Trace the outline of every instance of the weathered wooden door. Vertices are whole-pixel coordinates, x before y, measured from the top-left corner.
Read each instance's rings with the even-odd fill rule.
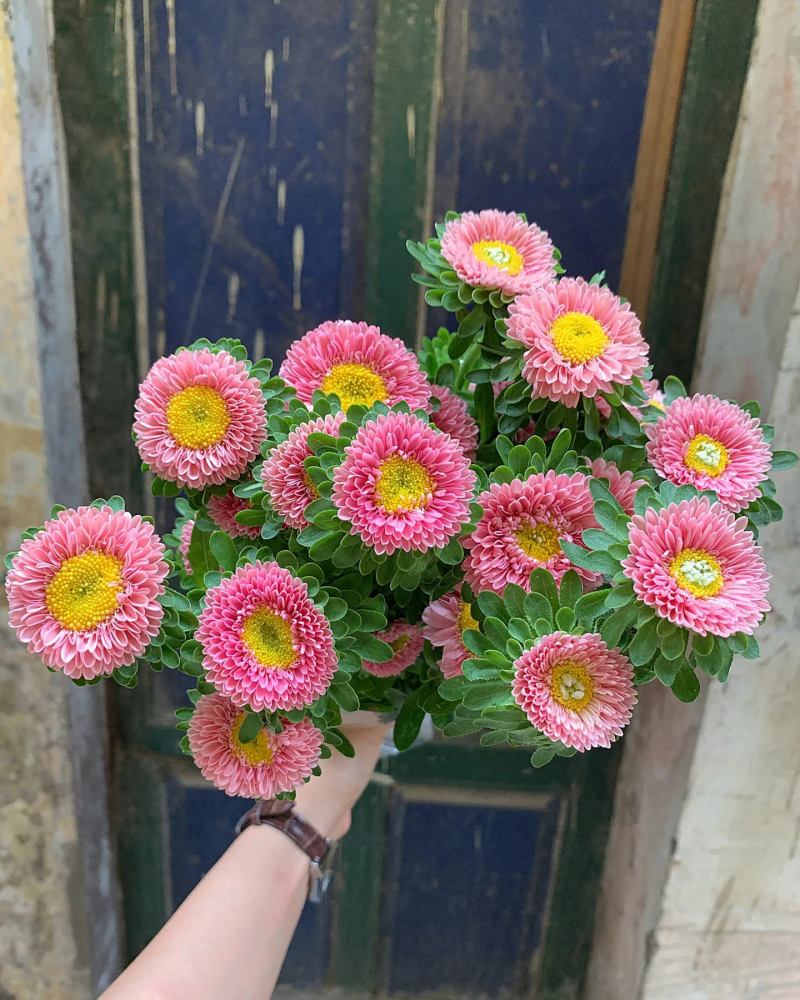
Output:
[[[403,241],[423,236],[444,209],[521,209],[552,233],[570,273],[589,275],[605,267],[611,287],[617,286],[659,2],[655,0],[560,1],[378,0],[302,3],[283,0],[143,0],[96,3],[92,21],[64,0],[59,31],[92,51],[104,31],[129,37],[128,57],[107,65],[110,137],[127,98],[134,170],[130,218],[138,260],[139,351],[150,360],[198,337],[239,336],[255,354],[280,359],[289,341],[328,317],[366,318],[412,343],[427,327]],[[540,773],[531,770],[526,752],[482,751],[468,743],[432,743],[386,764],[357,811],[335,889],[322,907],[305,912],[283,979],[319,998],[327,985],[382,995],[479,997],[576,996],[585,966],[618,752],[558,761]],[[119,847],[129,950],[137,951],[225,848],[241,806],[205,785],[178,751],[172,712],[183,696],[181,678],[163,676],[116,700]],[[133,286],[120,279],[116,302],[119,351],[131,348]],[[94,305],[109,317],[113,279],[103,270]],[[120,179],[123,167],[111,157],[107,177]]]

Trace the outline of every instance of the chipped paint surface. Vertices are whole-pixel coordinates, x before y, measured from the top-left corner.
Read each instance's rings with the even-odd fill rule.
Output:
[[[16,642],[7,626],[4,599],[0,598],[0,695],[3,707],[0,746],[3,774],[0,798],[0,994],[4,997],[56,997],[60,1000],[83,1000],[90,992],[89,971],[80,952],[79,914],[70,895],[70,882],[81,877],[70,759],[69,711],[66,685],[51,676]],[[45,432],[38,348],[39,327],[22,154],[22,138],[14,55],[6,13],[0,16],[0,198],[0,408],[0,538],[4,551],[12,548],[21,530],[42,520],[48,503],[49,487],[45,456]],[[39,11],[36,4],[28,11],[35,21]],[[24,39],[24,29],[15,23],[14,30]]]
[[[763,659],[734,661],[730,684],[710,689],[645,989],[644,1000],[795,1000],[800,994],[800,686],[800,592],[797,575],[797,553],[800,540],[800,475],[797,470],[776,475],[786,519],[764,533],[764,555],[773,575],[770,597],[775,611],[759,636]],[[800,10],[794,0],[775,0],[760,7],[758,30],[719,218],[709,278],[697,386],[739,399],[760,398],[777,430],[776,447],[797,447],[800,436],[800,190],[797,122],[800,118]]]

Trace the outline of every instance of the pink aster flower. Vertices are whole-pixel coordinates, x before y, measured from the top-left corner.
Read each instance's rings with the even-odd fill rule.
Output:
[[[741,511],[760,495],[759,484],[768,478],[772,452],[764,438],[759,421],[734,404],[710,395],[697,395],[675,399],[669,409],[656,423],[644,426],[648,437],[647,458],[659,475],[677,485],[690,484],[699,490],[711,490],[716,493],[721,504],[733,512]]]
[[[151,525],[139,516],[104,506],[63,510],[35,536],[24,541],[10,568],[6,582],[10,624],[22,642],[48,666],[76,680],[111,674],[115,668],[130,665],[144,652],[158,632],[164,613],[159,600],[169,568],[164,559],[164,546]]]
[[[496,289],[508,295],[517,295],[552,281],[555,277],[553,246],[546,232],[534,224],[529,224],[517,214],[485,209],[479,213],[465,212],[458,218],[448,222],[441,240],[441,254],[452,266],[459,278],[470,286]]]
[[[465,563],[465,578],[474,591],[488,589],[500,594],[510,582],[529,590],[530,572],[540,567],[546,568],[559,583],[568,569],[575,569],[587,586],[596,586],[602,575],[573,565],[564,553],[560,543],[564,540],[580,544],[583,529],[597,526],[587,477],[578,472],[571,476],[550,471],[533,475],[524,480],[514,479],[510,483],[494,484],[477,499],[484,511],[474,531],[463,543],[470,551]]]
[[[310,404],[315,390],[337,395],[344,411],[356,404],[370,407],[379,401],[391,406],[404,400],[411,409],[428,409],[430,386],[415,356],[400,339],[386,336],[377,327],[345,320],[326,321],[291,346],[280,369],[280,375],[296,392],[299,399]]]
[[[525,651],[514,664],[513,696],[533,726],[550,739],[580,751],[598,747],[609,748],[629,722],[637,700],[630,663],[619,651],[610,649],[599,635],[593,633],[577,636],[562,632],[555,632],[545,636],[532,648]]]
[[[335,436],[346,415],[340,412],[303,423],[292,431],[285,440],[271,451],[262,468],[262,483],[273,507],[284,519],[289,527],[300,530],[306,527],[308,523],[304,515],[305,508],[320,496],[304,465],[304,460],[313,454],[307,443],[310,433],[321,432]]]
[[[461,674],[464,660],[473,656],[464,644],[463,639],[464,632],[468,629],[478,629],[479,625],[472,614],[472,606],[461,598],[460,587],[434,601],[423,610],[422,619],[424,624],[423,635],[433,646],[442,648],[440,668],[445,678],[450,678]]]
[[[659,510],[650,507],[643,516],[634,515],[629,530],[629,554],[622,564],[625,574],[632,580],[635,594],[645,604],[655,609],[657,615],[701,635],[711,634],[725,638],[739,631],[751,634],[770,607],[766,599],[769,578],[762,557],[744,518],[737,519],[719,503],[711,503],[706,497],[697,497]]]
[[[637,490],[648,483],[644,480],[634,478],[633,473],[629,471],[622,472],[614,463],[600,457],[589,463],[591,474],[595,478],[607,480],[609,490],[622,508],[628,515],[632,515],[634,511],[634,501]]]
[[[180,539],[179,550],[182,560],[183,569],[186,574],[192,576],[193,570],[189,557],[192,535],[195,523],[195,519],[187,519],[184,523],[180,531]]]
[[[393,648],[395,655],[388,661],[381,663],[363,661],[363,668],[370,674],[380,677],[395,676],[413,664],[422,651],[424,640],[421,627],[417,625],[413,625],[401,620],[396,620],[390,624],[386,630],[376,633],[376,638],[388,644]]]
[[[319,760],[323,735],[308,718],[294,723],[282,719],[282,731],[278,733],[262,728],[254,740],[244,743],[238,737],[246,713],[222,695],[215,693],[200,698],[190,721],[187,735],[193,757],[203,776],[229,796],[270,799],[283,792],[291,791],[301,786],[310,777]]]
[[[248,705],[256,711],[296,709],[311,704],[328,689],[337,663],[329,622],[309,597],[306,583],[275,563],[255,563],[241,568],[208,592],[195,637],[201,643],[208,680],[239,708]]]
[[[156,474],[183,487],[200,488],[239,478],[258,453],[266,434],[266,416],[259,380],[249,377],[245,364],[226,352],[204,350],[181,350],[156,362],[141,385],[135,407],[134,431],[139,454]]]
[[[467,457],[472,460],[476,453],[479,441],[479,429],[476,421],[470,414],[466,402],[447,387],[438,385],[431,385],[431,397],[439,402],[439,408],[432,414],[431,422],[443,432],[449,435],[458,442]]]
[[[524,356],[523,376],[532,384],[534,394],[571,407],[576,407],[581,396],[595,397],[600,392],[612,390],[614,384],[628,384],[633,377],[642,373],[647,362],[648,349],[640,331],[639,321],[628,305],[606,288],[589,284],[580,278],[565,278],[516,299],[509,307],[508,334],[528,348]]]
[[[261,530],[259,526],[248,526],[240,524],[236,521],[236,515],[243,511],[253,509],[250,501],[235,495],[231,489],[225,493],[212,495],[208,502],[208,513],[212,521],[222,530],[228,533],[232,538],[241,537],[256,539],[260,537]]]
[[[458,533],[469,517],[469,506],[476,478],[460,446],[448,435],[442,433],[414,415],[392,413],[382,415],[362,426],[345,452],[344,462],[335,470],[332,498],[341,519],[351,524],[351,532],[380,554],[391,554],[397,550],[425,552],[434,547],[442,547]]]

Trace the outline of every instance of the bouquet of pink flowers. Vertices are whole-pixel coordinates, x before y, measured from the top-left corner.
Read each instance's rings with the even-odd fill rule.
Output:
[[[426,713],[447,737],[480,733],[481,743],[528,747],[533,766],[611,743],[621,735],[636,705],[636,686],[657,680],[687,703],[699,694],[698,670],[725,683],[735,653],[751,660],[760,654],[754,632],[768,612],[768,574],[756,541],[758,530],[781,517],[771,473],[795,463],[796,455],[771,449],[773,429],[760,421],[758,403],[740,405],[708,395],[688,395],[677,378],[653,382],[637,315],[602,280],[566,277],[548,235],[519,214],[449,213],[433,240],[409,245],[427,301],[454,317],[416,354],[372,325],[341,320],[325,322],[293,344],[275,377],[268,359],[251,362],[241,342],[201,340],[155,363],[140,387],[132,429],[155,495],[176,499],[176,528],[160,540],[148,518],[128,513],[120,496],[75,509],[55,508],[45,527],[30,529],[8,562],[10,625],[46,666],[86,685],[108,676],[132,688],[140,665],[181,670],[196,682],[178,715],[183,747],[208,779],[232,796],[291,796],[331,752],[353,753],[341,727],[342,713],[363,709],[393,715],[395,744],[402,751],[414,742]]]

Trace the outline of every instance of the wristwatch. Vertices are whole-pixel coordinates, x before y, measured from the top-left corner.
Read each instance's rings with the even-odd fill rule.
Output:
[[[320,834],[306,818],[294,811],[294,803],[290,800],[260,800],[240,818],[235,827],[235,831],[237,835],[251,825],[269,825],[281,831],[307,855],[310,860],[308,901],[317,903],[321,901],[333,876],[333,863],[337,842]]]

